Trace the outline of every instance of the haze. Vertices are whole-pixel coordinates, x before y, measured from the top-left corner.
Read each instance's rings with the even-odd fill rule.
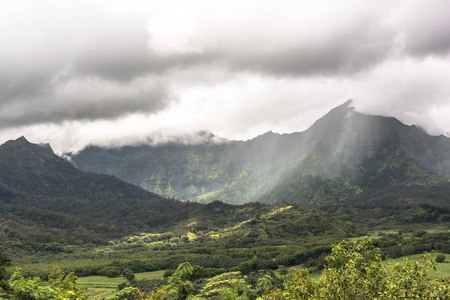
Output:
[[[57,152],[76,151],[90,144],[108,146],[156,140],[165,141],[181,135],[189,136],[198,131],[208,130],[225,139],[248,139],[270,130],[281,133],[305,130],[318,118],[334,107],[352,98],[356,110],[365,113],[392,116],[407,124],[417,124],[432,134],[450,134],[450,21],[450,1],[260,1],[106,1],[12,1],[0,0],[0,143],[24,135],[32,142],[49,142]]]

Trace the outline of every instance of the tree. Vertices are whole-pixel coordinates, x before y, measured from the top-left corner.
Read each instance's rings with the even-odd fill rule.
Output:
[[[194,300],[198,298],[192,295],[193,291],[193,284],[189,280],[193,272],[193,268],[188,261],[179,265],[176,271],[168,279],[168,284],[151,293],[146,299],[153,300],[170,300],[174,299],[181,300]]]
[[[196,298],[190,294],[193,292],[193,284],[189,279],[193,272],[193,267],[187,262],[180,264],[175,272],[168,280],[167,291],[168,299],[180,299],[178,300],[187,299],[194,299]]]
[[[119,268],[115,266],[106,266],[108,267],[104,267],[99,270],[99,274],[106,276],[110,278],[114,278],[119,276],[121,273]]]
[[[63,297],[55,290],[51,288],[45,288],[43,281],[39,278],[24,278],[20,273],[20,269],[13,273],[7,283],[7,289],[0,289],[0,299],[28,300],[36,300],[59,299],[63,300]]]
[[[121,274],[127,279],[127,281],[131,282],[135,280],[135,275],[131,269],[130,268],[127,268],[123,269],[123,270]]]
[[[89,298],[85,293],[85,289],[76,284],[77,277],[73,275],[73,273],[66,274],[57,267],[55,269],[49,276],[50,287],[46,286],[40,278],[26,278],[22,276],[19,269],[13,273],[5,285],[5,288],[0,287],[0,299],[27,300],[46,300],[50,299],[61,300],[86,300]]]
[[[355,244],[344,242],[334,245],[331,255],[326,258],[327,265],[319,281],[313,282],[307,269],[291,269],[286,280],[283,285],[285,289],[278,289],[269,293],[263,299],[388,299],[449,299],[450,295],[448,280],[429,275],[429,270],[433,264],[430,256],[424,256],[421,261],[413,261],[405,259],[403,263],[397,265],[392,269],[384,266],[381,262],[380,250],[373,247],[371,239],[367,238]]]
[[[70,273],[66,275],[57,266],[55,269],[49,276],[49,281],[50,285],[48,288],[40,278],[26,278],[20,274],[20,269],[13,273],[7,283],[8,289],[0,289],[0,299],[27,300],[46,300],[50,299],[61,300],[87,300],[88,297],[85,293],[85,289],[76,284],[77,277]]]
[[[10,266],[10,260],[5,254],[4,256],[4,252],[3,248],[0,247],[0,283],[2,283],[5,279],[6,281],[6,267]]]
[[[438,262],[444,262],[445,260],[445,255],[441,254],[437,255],[437,256],[435,261]]]
[[[61,294],[65,299],[78,300],[87,300],[88,296],[85,294],[86,288],[79,286],[76,282],[78,278],[71,272],[66,275],[59,267],[55,266],[53,271],[49,274],[48,278],[48,282],[50,283],[51,288]]]
[[[141,294],[138,288],[134,287],[127,287],[117,293],[114,299],[117,300],[135,300],[140,299],[141,295]]]

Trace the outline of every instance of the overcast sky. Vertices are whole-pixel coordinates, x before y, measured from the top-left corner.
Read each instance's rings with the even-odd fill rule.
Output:
[[[89,144],[116,145],[147,140],[164,141],[175,136],[205,130],[227,139],[249,139],[270,130],[281,133],[305,130],[317,119],[334,107],[352,98],[358,111],[395,117],[407,124],[417,124],[432,134],[450,134],[450,1],[266,1],[262,0],[230,1],[147,1],[92,1],[0,0],[0,143],[23,135],[33,142],[49,142],[57,152],[75,151]]]

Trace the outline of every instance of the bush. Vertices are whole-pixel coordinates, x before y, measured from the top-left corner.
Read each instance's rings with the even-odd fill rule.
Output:
[[[131,281],[135,280],[135,276],[131,269],[127,268],[126,268],[122,271],[122,275],[127,279],[127,281],[131,282]]]
[[[354,244],[343,242],[334,246],[332,253],[327,259],[327,266],[319,281],[313,281],[307,269],[291,269],[286,280],[283,285],[284,289],[278,289],[267,293],[262,299],[275,299],[279,300],[288,299],[431,299],[450,299],[450,292],[448,281],[430,275],[429,270],[433,264],[429,257],[424,256],[423,261],[416,261],[406,260],[392,269],[383,266],[379,249],[373,247],[369,238]]]
[[[109,266],[107,267],[102,268],[98,271],[99,273],[99,275],[107,276],[109,278],[113,278],[117,277],[121,275],[121,272],[119,268],[115,266]]]
[[[132,287],[127,287],[123,289],[118,293],[117,293],[114,299],[117,300],[135,300],[139,299],[140,295],[140,292],[138,288]]]
[[[170,269],[166,269],[163,275],[163,278],[167,278],[171,276],[172,276],[175,271],[176,270]]]
[[[6,279],[6,273],[7,275],[6,268],[10,265],[10,261],[11,262],[9,258],[3,254],[3,250],[4,249],[0,248],[0,282]]]
[[[417,237],[421,237],[427,233],[425,230],[416,230],[418,231],[414,232],[414,236]]]
[[[132,286],[138,288],[141,292],[146,293],[152,292],[153,291],[161,287],[162,286],[167,284],[167,280],[155,279],[150,279],[152,280],[146,279],[141,279],[143,280],[138,280],[132,283]]]
[[[437,255],[437,256],[435,261],[438,262],[444,262],[445,260],[445,255],[441,254]]]

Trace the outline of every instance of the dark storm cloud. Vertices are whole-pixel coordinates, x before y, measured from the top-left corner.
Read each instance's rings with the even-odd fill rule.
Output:
[[[14,101],[19,98],[28,98],[37,96],[45,94],[49,92],[49,87],[48,83],[49,79],[45,76],[39,75],[29,76],[25,78],[12,78],[5,76],[0,76],[0,107],[6,103]]]
[[[167,80],[157,76],[148,75],[153,67],[149,58],[147,42],[148,34],[145,29],[146,15],[133,10],[128,12],[120,7],[114,9],[114,4],[106,6],[99,2],[91,2],[83,1],[64,4],[45,1],[39,3],[24,1],[19,1],[12,3],[2,3],[0,9],[0,58],[0,127],[3,129],[17,126],[78,120],[112,119],[133,113],[153,113],[162,109],[172,100],[169,94]]]
[[[184,69],[201,65],[205,65],[215,60],[211,55],[190,54],[171,56],[163,56],[152,52],[147,48],[136,48],[134,52],[123,52],[111,51],[94,54],[89,54],[73,64],[72,73],[80,76],[93,75],[112,80],[124,82],[130,81],[134,79],[148,75],[162,75],[167,72],[176,69]]]
[[[226,138],[248,138],[268,130],[287,132],[304,129],[317,117],[349,98],[356,98],[363,112],[400,116],[411,124],[420,118],[421,125],[431,124],[435,132],[449,132],[447,119],[442,113],[448,105],[448,84],[450,45],[450,1],[395,1],[384,2],[351,0],[293,1],[252,0],[244,1],[148,1],[132,0],[124,2],[101,0],[55,1],[14,0],[0,2],[0,130],[0,134],[14,138],[24,130],[44,141],[43,133],[47,130],[62,150],[69,144],[79,147],[94,142],[106,144],[118,141],[118,130],[114,125],[121,126],[121,139],[130,140],[157,132],[163,135],[167,130],[208,129],[223,133]],[[67,142],[66,128],[71,128],[74,138]],[[425,109],[431,98],[434,110]],[[96,129],[100,124],[103,132],[98,136]],[[142,128],[138,135],[135,126]]]
[[[5,128],[25,125],[47,123],[59,123],[72,120],[83,120],[112,119],[132,113],[155,112],[165,107],[170,100],[166,86],[155,78],[149,83],[136,82],[125,85],[107,81],[100,78],[88,78],[71,80],[60,84],[53,89],[47,88],[52,91],[44,94],[42,90],[31,97],[25,93],[14,94],[13,101],[0,101],[0,127]]]
[[[238,53],[234,56],[230,56],[228,60],[231,66],[237,69],[248,69],[278,76],[330,75],[350,74],[365,70],[389,57],[392,53],[394,48],[393,33],[385,30],[375,30],[374,25],[367,21],[356,22],[347,28],[343,28],[331,37],[318,37],[315,41],[299,36],[296,40],[292,40],[287,47],[272,50],[261,49],[257,47],[248,49],[244,52]]]
[[[399,22],[404,34],[405,53],[416,56],[426,56],[431,55],[440,56],[444,56],[450,53],[450,1],[438,1],[416,3],[415,9],[406,10],[403,17]]]
[[[198,20],[191,21],[188,15],[170,13],[174,8],[165,13],[161,24],[150,23],[147,28],[149,32],[149,49],[155,51],[150,59],[160,72],[171,68],[185,68],[194,65],[209,65],[227,69],[231,72],[246,71],[276,76],[330,75],[349,74],[365,70],[391,56],[397,47],[396,38],[397,32],[385,24],[382,17],[385,10],[381,10],[377,7],[356,5],[361,8],[347,14],[340,8],[335,12],[330,2],[326,2],[317,8],[312,5],[305,7],[304,3],[291,4],[284,8],[281,4],[271,11],[270,6],[257,6],[258,2],[244,6],[230,12],[228,6],[216,8],[220,13],[218,20],[199,13]],[[178,21],[189,27],[196,27],[192,31],[176,28],[171,31],[170,26]],[[161,28],[169,27],[168,32],[157,32]],[[349,3],[344,1],[344,7],[348,7]],[[188,5],[178,10],[188,9]],[[171,38],[171,34],[177,38]]]

